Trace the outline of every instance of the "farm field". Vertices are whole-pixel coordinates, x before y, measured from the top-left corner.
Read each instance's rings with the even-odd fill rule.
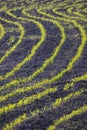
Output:
[[[0,0],[0,130],[87,130],[87,1],[85,0],[4,0]]]

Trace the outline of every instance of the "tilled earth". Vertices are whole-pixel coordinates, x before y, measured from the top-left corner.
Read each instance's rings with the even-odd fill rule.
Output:
[[[85,0],[47,0],[40,1],[38,0],[4,0],[0,0],[0,130],[87,130],[87,1]]]

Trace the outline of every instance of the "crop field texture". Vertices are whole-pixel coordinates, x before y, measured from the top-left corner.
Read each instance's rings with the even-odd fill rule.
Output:
[[[87,0],[0,0],[0,130],[87,130]]]

